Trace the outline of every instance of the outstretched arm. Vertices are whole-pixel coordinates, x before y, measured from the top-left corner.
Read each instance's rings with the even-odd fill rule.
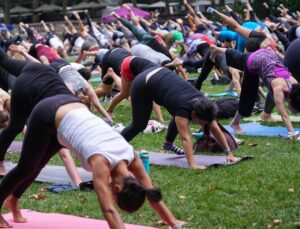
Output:
[[[82,21],[78,12],[76,11],[72,11],[73,14],[77,20],[80,26],[80,32],[82,37],[85,38],[88,36],[88,33]]]
[[[190,14],[193,18],[193,20],[196,26],[202,24],[201,18],[197,15],[195,11],[192,7],[191,4],[190,6],[187,0],[183,0],[183,3],[189,15]]]
[[[239,159],[237,157],[236,159],[233,155],[225,137],[223,133],[219,127],[216,121],[215,120],[209,125],[209,129],[210,131],[213,135],[219,144],[227,155],[227,160],[231,162],[234,162]]]
[[[238,33],[243,36],[243,37],[248,38],[252,30],[246,28],[240,25],[238,22],[222,13],[216,10],[214,10],[214,13],[222,19],[230,28]]]
[[[287,128],[289,133],[292,137],[295,133],[295,131],[292,125],[292,123],[286,110],[284,103],[284,93],[282,89],[282,86],[278,86],[278,87],[273,88],[274,97],[274,101],[277,107],[278,111],[282,118],[283,122]]]
[[[118,212],[114,206],[114,203],[111,191],[109,187],[110,170],[108,164],[107,166],[107,162],[103,161],[106,159],[98,156],[93,156],[89,158],[89,163],[92,169],[93,175],[93,182],[98,201],[105,218],[107,221],[111,229],[125,229],[124,225],[120,216]]]
[[[41,23],[46,33],[49,33],[50,31],[50,29],[49,28],[43,20],[41,20]]]
[[[146,172],[141,161],[141,160],[137,154],[136,152],[135,154],[135,158],[134,160],[129,167],[129,169],[133,174],[141,183],[144,189],[150,189],[154,188],[153,184],[150,177],[149,176]],[[175,225],[179,225],[176,219],[168,208],[162,200],[158,202],[157,203],[149,201],[149,202],[151,206],[160,216],[166,223],[173,228]]]
[[[94,90],[91,85],[88,84],[88,82],[86,82],[87,90],[87,95],[90,101],[99,112],[111,122],[112,122],[112,120],[107,112],[100,103],[96,94]]]
[[[19,53],[21,55],[27,60],[32,62],[41,63],[40,61],[29,54],[28,54],[23,46],[19,45],[11,45],[9,48],[11,51]]]
[[[76,28],[75,27],[71,21],[69,20],[68,16],[65,15],[64,18],[67,23],[67,24],[71,30],[72,35],[73,34],[76,34],[77,32]]]

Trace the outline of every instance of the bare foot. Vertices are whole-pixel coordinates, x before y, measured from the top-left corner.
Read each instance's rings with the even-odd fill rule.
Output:
[[[12,228],[13,226],[8,223],[3,217],[0,213],[0,228]]]
[[[262,112],[260,116],[261,120],[267,122],[276,122],[276,120],[271,116],[272,115],[264,112]]]
[[[236,157],[235,157],[232,155],[227,155],[226,160],[227,158],[227,162],[232,163],[234,163],[240,160],[242,158]]]
[[[19,206],[19,199],[11,195],[5,200],[5,207],[7,207],[13,215],[14,222],[19,223],[26,223],[27,221],[27,219],[22,216]]]
[[[4,161],[0,161],[0,175],[2,176],[6,174],[5,166],[4,165]]]
[[[194,167],[191,168],[195,169],[200,170],[205,170],[206,168],[206,166],[202,165],[198,165]]]
[[[230,123],[231,128],[233,128],[236,134],[244,134],[244,132],[241,128],[239,124]]]

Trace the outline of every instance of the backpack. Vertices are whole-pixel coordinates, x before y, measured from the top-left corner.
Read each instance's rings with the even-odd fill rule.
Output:
[[[201,152],[205,151],[214,152],[223,152],[223,150],[214,137],[209,131],[209,127],[208,125],[204,125],[199,131],[199,133],[203,131],[203,135],[199,138],[197,138],[197,139],[193,145],[193,148],[194,152]],[[222,125],[218,123],[219,128],[220,128],[224,135],[227,141],[228,145],[231,150],[231,151],[235,151],[238,147],[237,143],[233,137]]]
[[[223,98],[215,101],[215,103],[217,106],[218,110],[217,115],[217,119],[225,119],[229,118],[234,117],[235,114],[238,109],[239,101],[237,98]]]
[[[231,81],[231,79],[224,75],[224,76],[218,78],[220,79],[214,79],[216,78],[211,79],[211,84],[214,85],[228,85]]]

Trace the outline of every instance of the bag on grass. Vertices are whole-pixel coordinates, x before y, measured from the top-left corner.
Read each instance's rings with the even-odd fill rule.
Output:
[[[217,119],[225,119],[229,118],[234,117],[235,114],[238,109],[239,100],[236,98],[223,98],[215,101],[215,103],[217,106],[218,110],[217,115]]]
[[[211,79],[211,84],[214,85],[227,85],[231,82],[231,78],[230,80],[227,76],[223,75],[225,76],[219,77],[219,79],[214,79],[216,78]]]
[[[209,127],[210,126],[206,125],[198,131],[203,133],[203,135],[199,138],[197,138],[195,143],[193,145],[194,152],[201,152],[205,151],[212,152],[223,152],[223,150],[209,130]],[[233,137],[222,125],[218,123],[219,128],[220,128],[224,135],[231,150],[231,151],[235,151],[238,147],[237,143]]]

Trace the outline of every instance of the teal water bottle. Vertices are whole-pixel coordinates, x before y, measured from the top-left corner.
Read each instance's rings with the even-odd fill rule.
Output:
[[[149,153],[144,151],[140,151],[139,153],[139,157],[140,157],[144,166],[145,170],[149,176],[150,170],[150,166],[149,157]]]

